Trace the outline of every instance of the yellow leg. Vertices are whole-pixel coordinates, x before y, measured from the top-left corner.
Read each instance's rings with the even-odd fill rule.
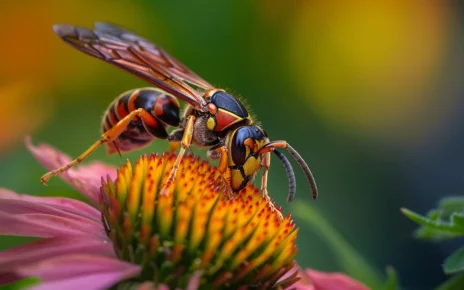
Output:
[[[230,181],[226,176],[226,175],[228,168],[227,164],[228,156],[228,150],[225,145],[220,147],[214,150],[216,152],[220,154],[220,159],[218,169],[225,183],[226,187],[227,194],[229,199],[233,199],[233,193],[230,185]]]
[[[172,168],[165,184],[160,192],[160,195],[167,195],[169,187],[172,185],[177,173],[177,171],[186,149],[190,147],[191,141],[192,140],[194,123],[196,118],[192,115],[191,114],[188,118],[186,126],[184,130],[184,134],[182,138],[181,144],[182,146],[180,150],[176,160]]]
[[[138,109],[133,111],[124,118],[122,119],[114,126],[102,135],[101,139],[94,143],[94,144],[78,157],[69,163],[59,168],[49,172],[42,176],[41,179],[42,184],[46,185],[48,181],[51,177],[56,176],[66,171],[72,167],[80,163],[85,159],[92,153],[101,145],[105,143],[112,142],[118,138],[121,133],[126,129],[132,119],[136,117],[140,117],[143,119],[144,114],[150,114],[143,109]]]
[[[263,154],[263,158],[261,164],[261,165],[264,169],[264,171],[262,175],[261,187],[261,191],[263,195],[264,198],[268,197],[267,186],[268,177],[268,173],[270,166],[270,153],[265,153]]]
[[[274,205],[268,194],[267,187],[268,178],[268,174],[270,166],[270,153],[264,153],[263,155],[263,159],[261,164],[264,169],[264,171],[262,175],[261,187],[261,191],[266,201],[273,212],[277,212],[279,215],[281,220],[282,218],[283,220],[283,216],[280,211],[277,210]]]

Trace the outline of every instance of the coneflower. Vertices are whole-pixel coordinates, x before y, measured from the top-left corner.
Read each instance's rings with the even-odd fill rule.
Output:
[[[91,289],[153,287],[200,289],[284,289],[298,280],[296,271],[282,279],[295,265],[294,260],[297,250],[295,243],[298,230],[289,216],[281,220],[278,213],[271,210],[256,188],[249,186],[232,199],[227,198],[223,181],[216,169],[207,162],[188,156],[183,159],[174,185],[168,195],[160,195],[159,190],[175,159],[175,155],[167,154],[159,155],[141,156],[132,166],[129,161],[117,170],[99,163],[84,165],[63,174],[63,178],[85,194],[93,202],[98,201],[97,209],[80,201],[67,198],[47,197],[35,197],[17,194],[7,190],[0,190],[0,234],[39,237],[43,239],[0,253],[0,284],[28,277],[39,277],[42,282],[34,287],[46,289],[53,287],[61,289]],[[27,146],[38,160],[48,169],[58,167],[70,159],[46,145],[33,146],[27,139]]]
[[[229,200],[224,192],[225,186],[217,171],[206,162],[190,156],[183,159],[174,185],[168,195],[160,195],[159,191],[176,156],[168,154],[141,156],[133,166],[129,161],[118,169],[96,162],[69,170],[61,175],[63,179],[84,194],[94,206],[73,199],[61,197],[36,197],[18,194],[6,189],[0,189],[0,235],[38,237],[36,241],[11,249],[0,252],[0,286],[31,277],[37,277],[40,282],[29,287],[31,289],[87,289],[136,289],[141,290],[164,289],[261,289],[342,290],[346,289],[365,290],[365,286],[339,273],[327,274],[312,270],[300,271],[293,260],[297,251],[295,243],[298,230],[289,216],[281,220],[279,213],[272,211],[255,187],[249,186]],[[66,164],[71,159],[47,145],[33,146],[27,138],[26,145],[35,157],[49,170]]]
[[[281,221],[278,214],[272,211],[257,189],[249,185],[232,199],[228,200],[220,173],[207,162],[188,156],[183,158],[175,182],[168,195],[160,195],[159,190],[166,180],[176,156],[171,154],[141,156],[132,168],[130,161],[119,168],[115,182],[109,178],[103,182],[101,194],[103,218],[107,233],[113,244],[118,258],[141,266],[141,274],[131,282],[153,281],[155,285],[163,283],[173,289],[179,287],[184,288],[188,286],[189,278],[197,272],[200,276],[200,285],[209,289],[270,288],[296,281],[293,277],[285,281],[276,282],[294,266],[293,259],[297,251],[295,244],[297,229],[289,216]]]

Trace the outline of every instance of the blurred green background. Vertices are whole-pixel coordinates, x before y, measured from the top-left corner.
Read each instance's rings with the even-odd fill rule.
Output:
[[[1,62],[0,67],[0,185],[25,194],[79,196],[59,179],[54,179],[44,188],[38,178],[45,172],[24,148],[23,137],[30,134],[35,142],[46,142],[75,157],[99,138],[101,116],[113,98],[126,90],[150,85],[125,72],[81,53],[62,42],[52,31],[52,24],[61,23],[89,26],[98,20],[120,24],[157,43],[209,82],[247,100],[250,106],[272,139],[285,139],[300,152],[312,169],[320,190],[320,198],[313,203],[305,178],[295,165],[298,184],[295,203],[307,203],[319,212],[381,273],[388,264],[396,268],[403,285],[410,289],[427,289],[445,279],[440,266],[443,259],[455,246],[451,244],[436,245],[415,241],[411,234],[415,226],[399,213],[402,206],[421,212],[433,207],[441,196],[462,193],[464,167],[462,150],[464,110],[464,8],[458,1],[377,1],[376,5],[368,1],[306,1],[302,0],[210,1],[52,1],[3,1],[0,5]],[[340,264],[325,238],[296,216],[300,228],[298,262],[303,266],[328,271],[347,271],[347,266]],[[269,191],[286,213],[292,212],[292,204],[286,204],[287,180],[283,166],[275,158],[270,173]],[[168,142],[158,140],[146,150],[123,155],[130,160],[147,151],[161,152],[167,150]],[[89,158],[115,164],[122,162],[119,156],[107,156],[103,147]],[[2,249],[25,241],[17,238],[2,238]],[[206,151],[195,151],[203,157]]]

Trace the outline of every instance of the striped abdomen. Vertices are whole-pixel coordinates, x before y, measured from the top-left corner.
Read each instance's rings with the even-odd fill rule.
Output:
[[[144,122],[141,118],[135,117],[122,134],[112,143],[107,144],[108,153],[112,154],[117,152],[115,145],[122,152],[131,151],[145,146],[152,142],[155,137],[162,139],[167,139],[168,133],[166,130],[168,126],[179,126],[180,118],[180,105],[176,98],[159,89],[153,88],[143,88],[128,91],[122,94],[113,101],[104,115],[102,126],[103,133],[107,131],[130,113],[135,110],[140,108],[144,109],[154,117],[148,122]]]

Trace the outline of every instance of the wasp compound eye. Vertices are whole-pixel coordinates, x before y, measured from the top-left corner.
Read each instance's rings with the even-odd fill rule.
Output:
[[[230,143],[230,151],[233,163],[237,166],[240,166],[244,164],[246,157],[246,147],[244,143],[245,139],[247,139],[249,134],[248,135],[248,130],[243,127],[242,127],[238,129],[233,133],[232,141]]]
[[[255,126],[244,126],[237,129],[233,132],[230,144],[230,150],[233,162],[235,166],[242,166],[251,153],[254,153],[259,149],[257,143],[262,143],[263,145],[266,137],[263,131],[259,127]]]

